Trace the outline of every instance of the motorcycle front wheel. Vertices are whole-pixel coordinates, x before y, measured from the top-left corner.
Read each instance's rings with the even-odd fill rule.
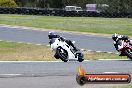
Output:
[[[56,53],[62,61],[67,62],[68,60],[67,61],[68,56],[68,52],[62,48],[60,47],[58,47],[56,51]]]
[[[129,58],[132,60],[132,50],[128,49],[127,49],[124,51],[125,53],[128,57]]]

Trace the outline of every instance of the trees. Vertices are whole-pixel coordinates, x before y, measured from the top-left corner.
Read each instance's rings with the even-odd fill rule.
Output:
[[[121,12],[129,12],[132,8],[132,0],[96,0],[96,3],[101,4],[105,4],[109,5],[108,12],[112,12],[110,13],[116,12],[120,13]]]
[[[32,7],[47,8],[62,8],[68,5],[73,5],[80,6],[84,8],[86,7],[86,4],[105,4],[109,5],[109,7],[108,11],[111,12],[123,12],[132,11],[132,0],[16,0],[16,4],[17,3],[19,7]],[[1,1],[5,1],[7,0],[3,0]]]

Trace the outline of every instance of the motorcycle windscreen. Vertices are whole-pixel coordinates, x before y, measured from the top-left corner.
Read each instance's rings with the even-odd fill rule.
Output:
[[[57,38],[52,38],[49,43],[50,45],[54,43],[56,39]]]

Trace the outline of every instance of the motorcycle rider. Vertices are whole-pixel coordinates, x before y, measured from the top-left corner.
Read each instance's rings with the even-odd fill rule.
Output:
[[[132,40],[129,39],[128,36],[120,35],[115,33],[115,34],[112,35],[112,39],[114,40],[114,45],[117,51],[119,50],[119,47],[123,47],[120,45],[122,44],[122,40],[126,41],[124,42],[129,42],[130,45],[132,45]]]
[[[51,33],[50,31],[48,35],[49,39],[55,38],[59,38],[63,41],[65,41],[68,45],[72,46],[75,51],[76,51],[80,50],[76,48],[74,44],[73,44],[71,40],[68,40],[52,32]]]

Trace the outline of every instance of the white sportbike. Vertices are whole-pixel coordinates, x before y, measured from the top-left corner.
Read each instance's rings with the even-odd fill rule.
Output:
[[[69,45],[64,41],[63,41],[59,38],[52,38],[49,43],[51,47],[51,48],[55,53],[54,57],[57,59],[60,59],[65,62],[75,60],[81,62],[84,60],[82,52],[80,50],[76,51]]]

